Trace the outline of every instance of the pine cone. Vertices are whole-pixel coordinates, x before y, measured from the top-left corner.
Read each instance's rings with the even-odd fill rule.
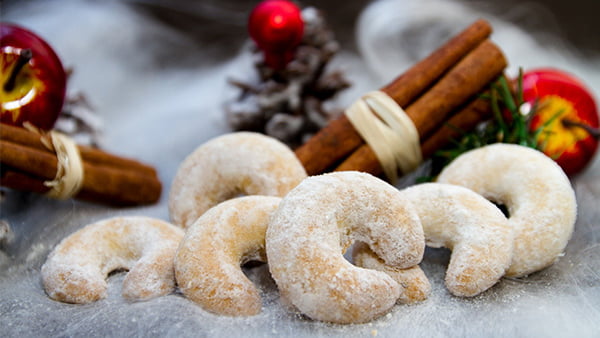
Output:
[[[260,132],[276,138],[294,148],[299,146],[320,129],[332,118],[340,114],[339,110],[333,111],[324,109],[323,102],[333,98],[342,90],[351,86],[340,71],[326,73],[326,66],[339,49],[333,33],[327,26],[322,13],[313,7],[303,8],[302,15],[305,25],[303,40],[297,49],[294,58],[284,69],[276,71],[266,66],[262,58],[257,58],[255,65],[257,76],[255,82],[247,83],[230,79],[230,83],[241,91],[237,100],[227,103],[226,108],[227,120],[232,129],[239,131],[243,130]],[[252,52],[258,56],[260,51],[255,48]]]

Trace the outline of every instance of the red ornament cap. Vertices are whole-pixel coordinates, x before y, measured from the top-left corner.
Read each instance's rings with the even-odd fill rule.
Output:
[[[290,1],[284,0],[267,0],[260,3],[254,8],[249,17],[248,26],[249,35],[255,42],[265,55],[265,63],[269,66],[275,69],[282,69],[292,59],[295,48],[298,46],[302,39],[304,30],[304,24],[301,15],[301,11],[295,4]]]

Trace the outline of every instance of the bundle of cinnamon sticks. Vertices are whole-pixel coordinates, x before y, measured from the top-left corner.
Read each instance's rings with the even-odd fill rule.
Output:
[[[155,169],[137,161],[113,155],[92,147],[77,146],[83,163],[83,181],[81,189],[74,198],[115,206],[129,206],[156,203],[160,197],[162,186]],[[39,193],[46,193],[51,189],[43,182],[53,180],[57,172],[58,162],[56,154],[44,145],[40,134],[18,127],[5,124],[0,124],[0,161],[2,165],[1,170],[0,185],[13,189]]]
[[[380,90],[390,96],[402,108],[413,122],[419,134],[423,158],[429,157],[438,149],[446,145],[461,131],[471,130],[480,122],[490,117],[492,113],[489,102],[479,96],[487,86],[500,75],[507,66],[507,62],[501,50],[488,39],[492,31],[490,24],[484,20],[478,20]],[[368,172],[374,175],[381,175],[383,170],[373,150],[365,143],[346,116],[343,115],[336,119],[296,150],[296,154],[305,167],[309,176],[333,170],[355,170]]]

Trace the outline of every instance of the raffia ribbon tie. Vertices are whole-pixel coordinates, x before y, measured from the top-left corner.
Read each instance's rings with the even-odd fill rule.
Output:
[[[83,164],[79,150],[76,143],[69,137],[56,131],[44,132],[30,124],[26,124],[25,127],[30,130],[34,131],[41,135],[41,141],[47,148],[56,153],[57,161],[57,171],[54,179],[49,181],[45,181],[44,185],[51,188],[46,194],[50,198],[65,199],[73,197],[79,192],[83,184],[84,173]]]
[[[364,95],[344,112],[357,131],[374,152],[380,163],[386,176],[392,184],[398,180],[398,171],[407,173],[417,168],[422,161],[422,156],[418,131],[412,121],[398,104],[390,97],[382,91],[373,91]]]

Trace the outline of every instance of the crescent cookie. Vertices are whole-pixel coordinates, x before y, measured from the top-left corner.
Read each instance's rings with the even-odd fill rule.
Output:
[[[221,202],[240,195],[258,195],[283,196],[307,176],[304,168],[295,155],[286,145],[275,139],[258,133],[244,132],[237,132],[228,134],[215,138],[200,146],[182,162],[174,179],[169,196],[169,208],[171,219],[175,224],[185,228],[189,226],[208,209]]]
[[[174,225],[155,219],[144,217],[129,216],[113,218],[88,225],[62,240],[49,256],[41,269],[42,280],[47,294],[54,300],[71,303],[89,303],[106,297],[107,284],[106,279],[110,272],[121,269],[129,270],[123,282],[122,291],[123,297],[134,300],[143,300],[167,294],[174,290],[175,284],[173,261],[176,250],[183,235],[183,231]]]
[[[413,186],[401,191],[412,203],[416,209],[421,221],[425,236],[426,244],[431,247],[444,247],[450,249],[452,252],[445,279],[446,286],[453,295],[460,296],[475,296],[493,286],[503,276],[510,265],[513,253],[513,229],[500,209],[480,195],[464,187],[438,183],[427,183]]]
[[[246,196],[225,201],[210,209],[188,228],[185,236],[178,249],[175,259],[175,267],[176,279],[183,294],[207,310],[218,314],[236,316],[246,316],[259,314],[262,304],[259,292],[241,269],[241,265],[251,260],[266,262],[265,245],[265,235],[270,216],[279,204],[281,198],[266,196]]]
[[[537,150],[513,144],[493,144],[464,153],[448,165],[438,177],[438,182],[460,185],[475,191],[491,201],[505,205],[509,213],[508,222],[514,230],[514,249],[512,261],[506,275],[513,277],[525,276],[553,264],[563,252],[572,234],[576,218],[576,197],[569,180],[560,167],[551,159]]]
[[[364,243],[356,243],[353,248],[352,254],[353,262],[357,266],[369,269],[373,269],[387,273],[391,277],[400,285],[400,294],[398,298],[398,302],[404,304],[410,304],[422,301],[428,298],[431,291],[431,285],[423,271],[418,265],[408,268],[403,269],[397,268],[387,265]]]
[[[416,265],[421,261],[424,250],[424,236],[418,217],[409,202],[392,186],[370,174],[355,172],[336,172],[307,178],[283,198],[268,227],[266,241],[270,272],[279,288],[283,298],[309,317],[323,321],[338,323],[356,323],[368,321],[385,313],[395,304],[401,293],[401,288],[396,281],[384,272],[356,267],[343,258],[344,251],[355,241],[364,242],[389,265],[401,268],[408,268]]]

